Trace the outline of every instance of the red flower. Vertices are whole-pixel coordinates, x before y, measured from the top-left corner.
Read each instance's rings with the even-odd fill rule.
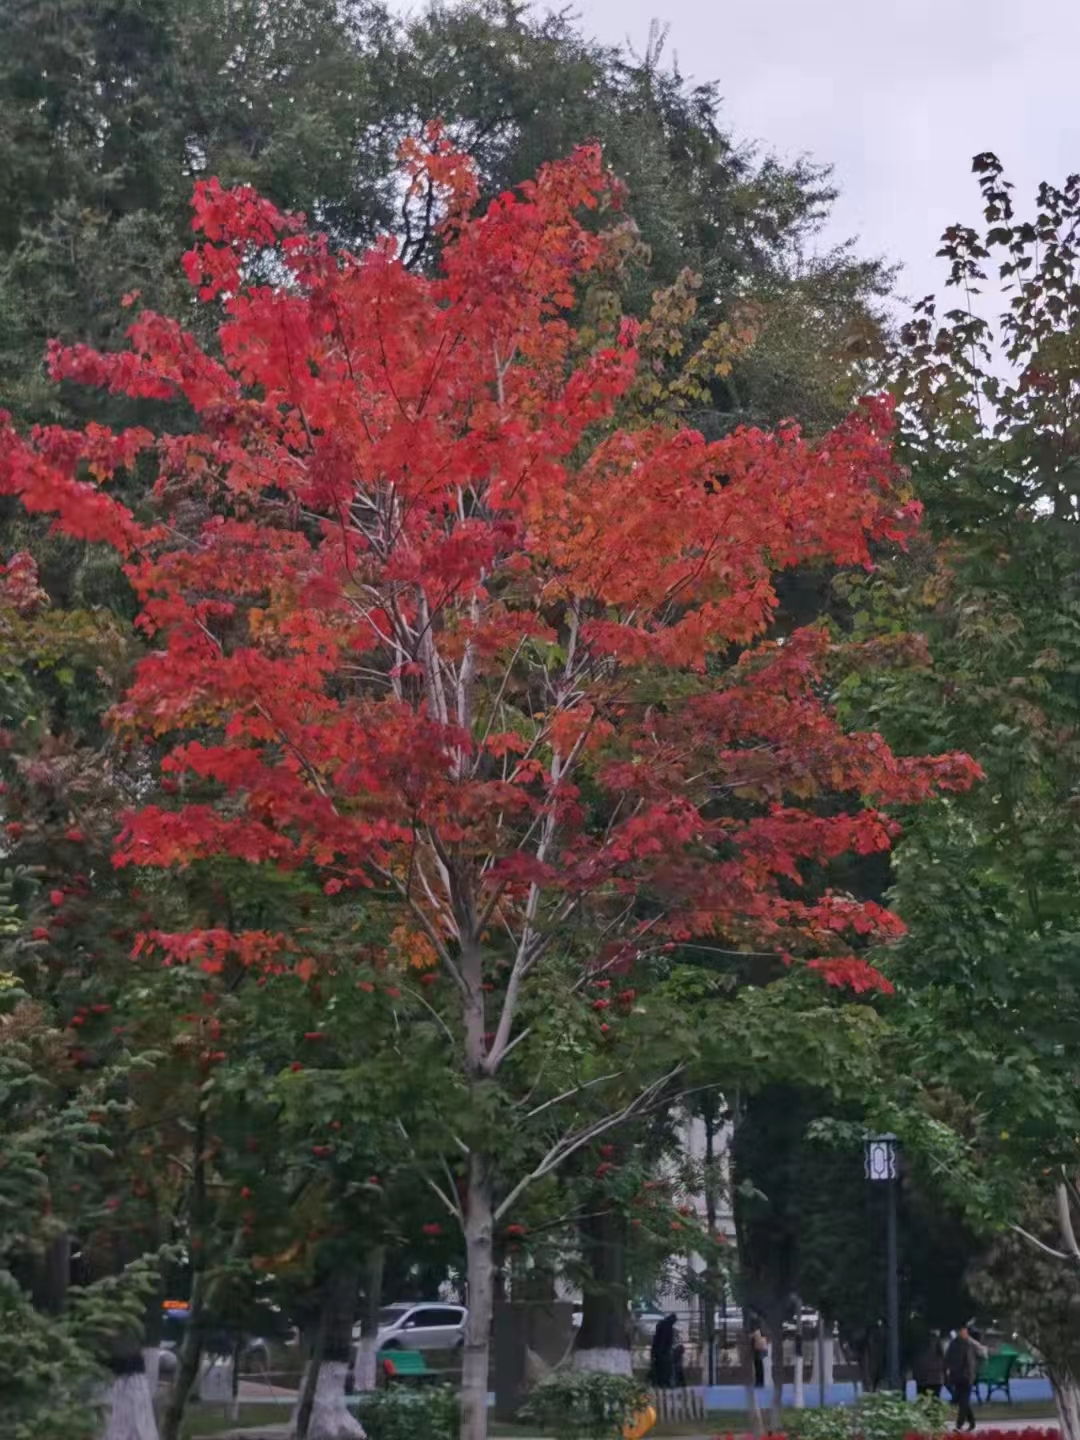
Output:
[[[49,891],[49,899],[51,904],[55,907],[62,905],[65,898],[65,892],[58,888]]]
[[[35,941],[47,941],[49,938],[49,931],[43,927],[36,927],[31,932],[31,939]]]
[[[65,838],[72,843],[82,843],[85,839],[82,831],[76,827],[69,827],[65,833]]]
[[[599,1029],[601,1034],[607,1034],[611,1028],[606,1023],[600,1025]]]
[[[251,1191],[249,1187],[245,1185],[246,1186],[241,1187],[239,1194],[242,1199],[248,1199],[251,1195]]]
[[[431,1222],[423,1225],[422,1231],[425,1236],[434,1237],[438,1236],[442,1234],[442,1229],[441,1225],[435,1222]]]
[[[290,1070],[294,1072],[300,1071],[303,1067],[301,1062],[297,1061],[293,1061],[290,1065]]]
[[[315,1031],[305,1032],[303,1037],[305,1041],[317,1042],[325,1038],[323,1032]]]
[[[429,987],[435,984],[438,979],[438,975],[433,972],[427,972],[421,975],[420,980],[421,985],[425,987]]]
[[[397,987],[389,986],[385,988],[385,993],[388,998],[396,999],[400,997],[401,991]]]
[[[527,1232],[526,1227],[519,1224],[512,1224],[505,1227],[505,1234],[509,1237],[523,1237]]]
[[[596,999],[592,1004],[592,1009],[599,1012],[605,1010],[610,1007],[610,1002],[606,999]]]

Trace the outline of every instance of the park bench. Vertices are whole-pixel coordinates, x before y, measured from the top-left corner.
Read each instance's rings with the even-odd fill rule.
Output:
[[[426,1363],[423,1355],[418,1351],[396,1349],[377,1352],[377,1362],[380,1370],[387,1383],[392,1383],[411,1380],[422,1381],[434,1378],[433,1373]]]
[[[997,1391],[1003,1393],[1011,1404],[1010,1378],[1016,1366],[1018,1356],[1016,1351],[1003,1349],[988,1356],[981,1363],[975,1385],[976,1397],[979,1398],[980,1389],[985,1388],[985,1394],[982,1399],[988,1402]]]

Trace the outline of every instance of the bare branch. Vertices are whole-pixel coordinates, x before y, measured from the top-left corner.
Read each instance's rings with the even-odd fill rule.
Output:
[[[583,1092],[606,1081],[618,1078],[625,1072],[620,1071],[607,1074],[570,1089],[527,1112],[524,1118],[528,1120],[566,1099]]]
[[[1060,1260],[1068,1260],[1072,1257],[1045,1244],[1018,1225],[1011,1224],[1009,1228],[1044,1253]]]
[[[573,1154],[602,1134],[641,1113],[684,1067],[680,1064],[644,1090],[625,1107],[596,1121],[569,1135],[565,1135],[552,1146],[539,1164],[512,1189],[496,1209],[495,1220],[500,1220],[511,1208],[530,1185],[558,1168]]]

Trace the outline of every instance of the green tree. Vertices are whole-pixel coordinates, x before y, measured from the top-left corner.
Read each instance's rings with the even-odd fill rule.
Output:
[[[982,192],[985,227],[953,226],[942,244],[959,303],[940,320],[926,301],[904,332],[896,382],[900,413],[900,449],[936,540],[848,585],[853,624],[876,643],[902,630],[924,630],[933,660],[913,650],[907,671],[848,682],[857,713],[901,747],[946,743],[966,746],[986,772],[983,784],[909,819],[905,840],[894,855],[894,899],[910,930],[892,960],[903,1001],[896,1018],[912,1050],[909,1071],[937,1093],[937,1113],[954,1127],[977,1181],[966,1197],[974,1218],[989,1226],[1019,1225],[1046,1241],[1045,1219],[1031,1177],[1072,1175],[1077,1161],[1078,927],[1079,923],[1080,673],[1076,456],[1078,444],[1076,319],[1080,288],[1075,241],[1080,213],[1080,179],[1040,187],[1033,219],[1019,217],[995,156],[981,154],[973,162]],[[1052,1371],[1062,1424],[1075,1435],[1077,1386],[1065,1334]],[[1008,299],[994,333],[972,305],[993,267]],[[1000,1293],[1018,1288],[1003,1272],[1025,1252],[1010,1241],[997,1245],[991,1264]],[[1058,1297],[1050,1288],[1041,1336],[1052,1332]],[[1070,1253],[1060,1233],[1054,1248]]]

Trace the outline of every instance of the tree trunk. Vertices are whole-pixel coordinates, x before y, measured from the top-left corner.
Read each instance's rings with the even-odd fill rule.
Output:
[[[234,1340],[232,1352],[231,1398],[229,1408],[229,1418],[234,1424],[239,1420],[240,1400],[239,1392],[241,1363],[244,1351],[244,1336],[238,1333]]]
[[[490,1168],[486,1157],[473,1152],[469,1160],[465,1221],[468,1297],[468,1315],[463,1358],[461,1440],[487,1440],[488,1420],[489,1354],[493,1299],[493,1191]]]
[[[719,1272],[711,1253],[716,1242],[718,1219],[718,1178],[715,1145],[717,1126],[716,1106],[707,1099],[702,1111],[705,1140],[704,1190],[707,1226],[710,1244],[710,1256],[705,1269],[702,1299],[702,1312],[704,1351],[704,1378],[707,1385],[716,1385],[718,1380],[716,1317],[721,1286]]]
[[[306,1429],[297,1429],[300,1440],[363,1440],[365,1433],[363,1427],[347,1408],[346,1388],[359,1283],[359,1265],[351,1264],[342,1267],[325,1281],[323,1302],[324,1306],[323,1340]]]
[[[768,1330],[770,1349],[772,1389],[770,1422],[773,1433],[780,1433],[782,1426],[784,1368],[784,1345],[783,1310],[777,1310],[771,1315]]]
[[[628,1322],[628,1291],[626,1277],[626,1221],[620,1213],[603,1209],[607,1197],[595,1196],[595,1203],[600,1212],[587,1214],[579,1223],[579,1235],[588,1277],[584,1288],[582,1321],[573,1353],[573,1368],[580,1371],[593,1371],[628,1376],[632,1375],[631,1352]]]
[[[152,1399],[157,1395],[160,1379],[160,1359],[161,1351],[159,1345],[144,1346],[142,1352],[147,1383]]]
[[[206,1255],[205,1247],[207,1204],[206,1173],[207,1121],[206,1102],[200,1099],[194,1122],[192,1141],[192,1161],[191,1214],[193,1253],[197,1258],[192,1279],[187,1322],[178,1351],[176,1371],[162,1425],[162,1440],[177,1440],[188,1400],[198,1378],[204,1345],[204,1318],[207,1282],[205,1273]]]
[[[744,1310],[742,1334],[740,1344],[743,1353],[744,1379],[744,1389],[746,1401],[746,1408],[752,1432],[756,1437],[762,1434],[762,1420],[755,1381],[754,1349],[750,1337],[752,1329],[748,1313]]]
[[[385,1251],[384,1247],[378,1246],[371,1251],[367,1261],[363,1303],[361,1315],[361,1337],[357,1353],[355,1373],[355,1389],[359,1392],[374,1391],[377,1381],[377,1339],[381,1304]]]
[[[187,1321],[178,1351],[175,1376],[163,1418],[161,1432],[162,1440],[178,1440],[181,1425],[189,1397],[197,1381],[204,1347],[204,1329],[203,1322],[205,1291],[205,1280],[202,1272],[197,1271],[193,1278]]]
[[[1062,1440],[1080,1440],[1080,1381],[1070,1373],[1057,1371],[1051,1367],[1049,1371],[1049,1378],[1057,1412]]]
[[[129,1354],[117,1354],[110,1362],[113,1378],[109,1386],[105,1402],[105,1425],[102,1440],[158,1440],[158,1429],[141,1350],[136,1349]]]
[[[795,1409],[803,1409],[805,1405],[804,1384],[804,1370],[803,1339],[800,1315],[795,1345],[794,1376],[794,1395],[793,1404]]]

